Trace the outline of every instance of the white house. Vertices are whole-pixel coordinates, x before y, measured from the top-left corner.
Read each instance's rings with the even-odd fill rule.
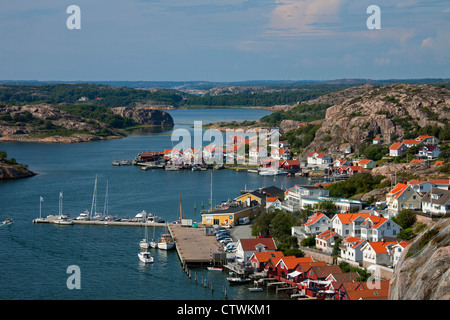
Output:
[[[367,242],[366,240],[355,237],[351,236],[347,237],[341,242],[340,247],[341,252],[340,253],[341,258],[347,260],[355,262],[359,262],[362,261],[363,257],[362,248]]]
[[[330,230],[326,230],[315,236],[316,246],[316,248],[325,252],[332,252],[334,243],[337,238],[339,237],[334,231]]]
[[[312,152],[308,154],[307,159],[307,165],[310,166],[322,166],[324,165],[328,166],[328,165],[333,163],[333,161],[330,155],[326,153],[325,153]]]
[[[410,243],[411,242],[404,241],[400,241],[396,244],[394,244],[388,245],[388,248],[391,254],[391,261],[394,266],[397,264],[404,250]]]
[[[424,135],[417,137],[415,140],[422,142],[423,144],[430,145],[436,145],[440,142],[439,141],[436,137],[433,136]]]
[[[358,166],[362,166],[365,169],[371,169],[376,167],[376,162],[370,159],[361,159],[357,164]]]
[[[368,242],[362,247],[363,259],[363,266],[366,267],[373,264],[389,266],[394,264],[395,257],[398,257],[406,246],[409,245],[409,242],[403,241],[378,241],[376,242]],[[396,245],[400,245],[402,249],[399,253],[398,251],[400,248]],[[397,253],[394,254],[395,249],[397,249]]]
[[[430,213],[441,216],[446,214],[450,212],[450,190],[444,190],[437,188],[431,188],[431,190],[427,192],[424,196],[421,201],[422,205],[422,211],[425,213]]]
[[[276,251],[276,247],[273,238],[250,238],[248,239],[239,239],[237,246],[235,254],[237,259],[242,262],[247,262],[252,255],[257,252],[271,252]]]
[[[351,166],[352,164],[349,160],[345,159],[338,159],[334,161],[333,164],[334,167]]]
[[[360,225],[364,222],[366,218],[370,217],[370,213],[340,213],[333,216],[331,220],[331,224],[332,230],[339,234],[342,237],[346,237],[351,236],[356,237],[360,237],[361,231]],[[355,219],[357,221],[354,223]]]
[[[271,209],[277,209],[282,210],[282,204],[281,200],[277,197],[268,197],[270,196],[266,197],[266,209],[270,210]]]
[[[429,191],[433,185],[431,182],[427,181],[422,181],[414,179],[415,180],[410,180],[406,183],[410,186],[418,193],[423,194]]]
[[[271,157],[276,160],[288,160],[292,158],[292,154],[289,149],[285,148],[273,148],[271,152]]]
[[[308,234],[312,235],[314,234],[318,234],[331,229],[331,220],[327,216],[320,212],[316,212],[316,213],[308,217],[308,219],[306,223],[305,224],[305,233]]]
[[[419,150],[419,156],[421,157],[425,157],[429,159],[433,159],[438,157],[441,151],[437,145],[423,145]]]
[[[403,155],[407,150],[407,149],[406,145],[400,142],[396,142],[391,145],[389,149],[389,155],[394,157]]]
[[[366,218],[364,222],[360,224],[361,232],[361,238],[370,241],[375,242],[380,240],[386,237],[392,237],[396,238],[400,231],[401,227],[391,220],[380,216],[371,215],[370,217]]]
[[[262,158],[267,157],[267,149],[264,147],[253,147],[249,149],[249,157],[251,161],[257,162]]]
[[[445,190],[449,190],[450,188],[450,179],[448,178],[442,178],[438,179],[428,179],[428,182],[432,183],[434,187]]]

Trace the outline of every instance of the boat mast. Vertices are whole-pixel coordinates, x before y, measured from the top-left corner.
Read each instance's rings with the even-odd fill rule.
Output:
[[[107,182],[106,189],[105,199],[104,210],[103,215],[105,218],[108,214],[108,180]]]
[[[89,215],[91,216],[89,217],[93,217],[94,216],[93,211],[95,207],[96,209],[96,198],[97,182],[97,175],[96,175],[94,187],[93,197],[92,201],[91,210]]]
[[[211,181],[210,192],[211,196],[210,201],[210,211],[212,211],[212,207],[213,203],[212,205],[213,199],[213,193],[212,189],[213,191],[212,185],[213,187],[213,170],[211,170]]]

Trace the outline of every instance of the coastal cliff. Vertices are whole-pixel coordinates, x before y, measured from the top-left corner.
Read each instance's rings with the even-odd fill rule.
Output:
[[[395,269],[391,283],[389,300],[450,300],[450,219],[443,218],[432,225],[420,234],[412,244],[405,249]]]

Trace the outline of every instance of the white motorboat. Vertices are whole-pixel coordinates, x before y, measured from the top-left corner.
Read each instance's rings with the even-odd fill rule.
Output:
[[[147,216],[147,222],[152,223],[163,223],[164,221],[165,220],[160,217],[154,214],[150,213]]]
[[[133,220],[136,222],[145,222],[146,220],[147,214],[145,210],[141,211],[140,213],[136,214],[136,215]]]
[[[223,271],[223,268],[215,267],[208,267],[206,268],[210,271]]]
[[[146,263],[153,263],[153,258],[150,253],[150,252],[145,251],[147,252],[140,252],[139,251],[138,256],[141,262]]]
[[[165,167],[165,171],[179,171],[180,167],[179,169],[179,166],[171,165],[166,165]]]
[[[76,216],[75,220],[80,220],[84,221],[89,220],[89,212],[86,210],[77,217]]]
[[[234,277],[227,277],[227,281],[229,281],[231,285],[232,284],[245,284],[250,282],[251,280],[250,278]]]

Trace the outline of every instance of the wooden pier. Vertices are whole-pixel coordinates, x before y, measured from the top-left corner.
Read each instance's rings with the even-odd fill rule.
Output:
[[[210,236],[206,235],[205,228],[201,227],[197,228],[189,227],[183,227],[182,225],[174,224],[169,226],[169,230],[175,242],[178,255],[182,264],[186,266],[209,266],[213,264],[218,264],[213,259],[214,254],[222,252],[214,236]]]

